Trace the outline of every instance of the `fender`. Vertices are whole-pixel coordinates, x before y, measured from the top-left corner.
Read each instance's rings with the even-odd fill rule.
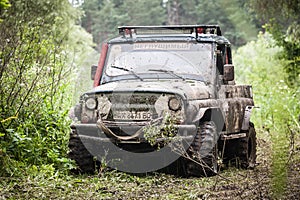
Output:
[[[197,113],[193,120],[193,123],[195,123],[199,121],[213,121],[215,122],[217,126],[219,131],[225,130],[226,129],[225,124],[224,117],[222,111],[217,107],[209,107],[207,108],[200,108]]]
[[[255,106],[246,106],[243,120],[242,125],[242,126],[241,130],[245,130],[243,131],[249,130],[250,119],[252,112],[252,111],[254,107]]]
[[[203,117],[205,112],[209,109],[211,108],[200,108],[194,118],[192,122],[194,123],[198,121]]]

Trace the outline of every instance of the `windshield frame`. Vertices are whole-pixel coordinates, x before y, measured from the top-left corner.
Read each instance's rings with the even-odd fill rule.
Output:
[[[213,76],[213,72],[211,70],[215,64],[215,53],[214,55],[215,44],[211,42],[204,42],[198,43],[200,42],[178,41],[162,41],[164,42],[159,41],[159,43],[167,43],[165,44],[174,43],[183,44],[196,45],[200,45],[204,46],[210,49],[206,51],[209,52],[210,56],[207,60],[209,60],[209,63],[207,67],[205,66],[208,70],[210,74],[205,77],[201,74],[189,73],[183,74],[185,73],[179,73],[176,71],[170,70],[166,70],[156,71],[150,68],[147,71],[147,73],[138,73],[127,68],[126,67],[123,71],[129,72],[126,74],[122,74],[114,76],[108,75],[106,71],[110,64],[113,66],[113,63],[109,62],[112,46],[117,45],[131,45],[143,43],[142,41],[137,43],[133,42],[129,43],[108,43],[108,50],[105,62],[103,69],[103,73],[101,79],[102,84],[115,81],[124,80],[128,80],[141,79],[139,80],[148,79],[182,79],[184,80],[189,79],[199,81],[207,82],[211,82],[211,77]],[[154,41],[147,41],[147,43],[157,43]],[[117,66],[116,69],[124,67],[122,66]],[[161,67],[157,69],[163,69]],[[157,51],[152,51],[155,52]]]

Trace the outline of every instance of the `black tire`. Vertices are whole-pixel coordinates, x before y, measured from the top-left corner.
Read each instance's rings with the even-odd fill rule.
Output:
[[[253,123],[250,122],[249,129],[245,138],[243,138],[239,139],[238,145],[238,149],[237,151],[239,159],[239,167],[243,168],[244,169],[252,169],[255,167],[256,163],[256,148],[257,144],[256,139],[256,132]]]
[[[191,160],[186,161],[186,174],[189,176],[210,176],[215,175],[218,171],[217,153],[218,153],[217,143],[219,136],[216,125],[213,121],[207,121],[201,123],[199,127],[196,135],[192,144],[188,151],[189,156],[195,161],[189,161]]]
[[[69,154],[69,158],[75,161],[77,165],[78,168],[77,168],[71,171],[74,173],[79,174],[86,173],[91,174],[95,172],[95,162],[92,155],[89,152],[85,147],[81,141],[75,130],[72,130],[71,135],[70,133],[69,146],[70,151]]]
[[[249,168],[254,168],[256,163],[256,134],[255,129],[253,123],[250,122],[249,127],[249,129],[246,134],[246,137],[243,138],[230,140],[226,141],[224,154],[223,163],[229,166],[234,166],[238,168],[248,169]],[[223,148],[223,142],[222,143],[221,148]]]

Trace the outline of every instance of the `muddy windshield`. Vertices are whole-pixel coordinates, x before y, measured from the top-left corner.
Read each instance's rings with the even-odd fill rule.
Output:
[[[211,72],[212,60],[212,44],[206,43],[202,44],[196,43],[183,43],[178,42],[166,43],[159,42],[157,43],[144,43],[122,44],[110,44],[109,51],[105,69],[105,75],[111,77],[133,74],[142,76],[147,79],[147,75],[155,73],[171,72],[179,77],[190,74],[195,76],[208,77]]]

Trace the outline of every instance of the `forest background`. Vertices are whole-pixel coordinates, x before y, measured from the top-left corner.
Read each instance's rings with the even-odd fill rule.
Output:
[[[0,156],[0,198],[36,198],[44,195],[52,197],[65,197],[56,195],[88,195],[108,198],[112,189],[99,189],[99,181],[108,181],[116,188],[122,186],[119,181],[137,181],[145,183],[159,181],[165,176],[144,177],[144,179],[134,176],[108,172],[104,175],[92,177],[72,175],[69,170],[77,166],[67,157],[70,120],[68,118],[69,109],[78,101],[79,95],[93,85],[90,79],[90,66],[97,63],[100,55],[101,44],[117,34],[117,27],[123,25],[209,24],[219,24],[223,33],[231,42],[234,49],[234,62],[238,84],[247,83],[253,85],[254,99],[257,106],[253,118],[258,133],[261,159],[266,161],[267,174],[261,177],[266,179],[267,188],[264,192],[272,198],[283,198],[288,191],[289,184],[299,185],[299,181],[291,183],[291,173],[298,171],[294,180],[299,180],[300,122],[299,88],[300,58],[300,0],[259,0],[151,0],[74,0],[70,2],[66,0],[0,0]],[[175,194],[171,191],[166,193],[167,197],[179,197],[185,193]],[[98,192],[92,193],[79,189],[82,185]],[[201,195],[211,192],[211,189],[205,189]],[[167,176],[167,180],[175,178]],[[262,146],[269,146],[265,150]],[[56,194],[56,190],[62,191]]]

